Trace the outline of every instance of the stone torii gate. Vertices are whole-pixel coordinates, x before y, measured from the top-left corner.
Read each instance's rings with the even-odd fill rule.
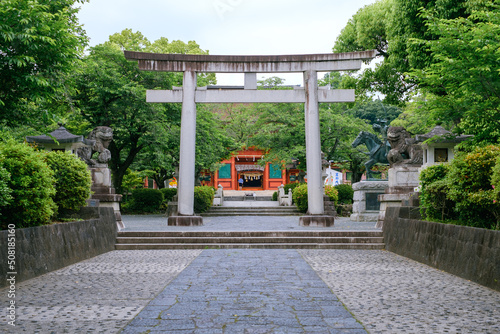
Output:
[[[124,51],[126,59],[138,61],[139,69],[151,71],[183,72],[183,88],[176,90],[147,90],[147,102],[158,103],[182,103],[178,196],[178,215],[168,217],[168,225],[203,225],[202,217],[194,216],[195,152],[196,126],[196,103],[305,103],[306,160],[308,177],[308,215],[300,217],[300,225],[309,226],[333,226],[334,217],[324,215],[319,113],[318,108],[320,102],[354,102],[355,97],[354,90],[336,90],[318,89],[317,72],[360,70],[363,60],[369,60],[375,57],[376,50],[369,51],[331,54],[244,56],[234,56],[171,54],[160,54]],[[303,72],[304,88],[292,90],[257,90],[257,73],[286,73],[289,72]],[[245,77],[244,90],[208,90],[204,87],[197,87],[197,73],[244,73]]]

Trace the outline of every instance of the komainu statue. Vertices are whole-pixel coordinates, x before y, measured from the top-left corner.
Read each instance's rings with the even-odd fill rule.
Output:
[[[387,140],[389,141],[391,148],[387,155],[387,159],[391,167],[398,165],[417,165],[423,163],[423,152],[419,143],[413,138],[410,135],[403,127],[389,127],[387,134]]]
[[[113,138],[113,131],[110,127],[102,126],[97,127],[89,134],[88,139],[95,141],[95,143],[91,146],[84,147],[77,150],[78,156],[90,166],[94,166],[99,163],[102,164],[106,164],[111,158],[111,154],[108,148],[109,144]],[[97,157],[93,160],[93,155],[98,153]]]

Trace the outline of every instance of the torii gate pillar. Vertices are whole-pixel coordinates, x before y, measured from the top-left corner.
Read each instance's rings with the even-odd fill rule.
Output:
[[[180,154],[178,193],[178,215],[169,217],[168,225],[181,225],[185,226],[202,225],[202,217],[194,215],[195,153],[196,129],[196,103],[305,103],[306,157],[308,177],[308,215],[300,217],[300,226],[333,226],[335,217],[324,215],[323,188],[321,173],[321,144],[320,139],[319,102],[354,102],[354,90],[318,90],[317,79],[318,72],[359,70],[363,61],[375,58],[376,50],[369,51],[333,54],[292,55],[274,56],[224,56],[173,54],[159,54],[125,51],[125,58],[138,61],[140,70],[179,72],[184,72],[183,90],[155,90],[147,92],[147,102],[182,102]],[[288,90],[256,90],[256,73],[282,73],[284,72],[302,72],[304,76],[304,89]],[[245,73],[245,90],[222,90],[212,91],[196,87],[196,73]]]

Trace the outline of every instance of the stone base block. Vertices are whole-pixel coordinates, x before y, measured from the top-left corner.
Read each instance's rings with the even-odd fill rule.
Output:
[[[408,198],[409,194],[386,194],[382,195],[379,195],[380,206],[380,210],[377,221],[376,228],[383,228],[383,224],[385,219],[385,215],[388,207],[399,207],[403,204],[402,203],[403,200]]]
[[[308,216],[301,216],[299,219],[299,226],[304,226],[323,227],[330,227],[334,226],[334,218],[333,216],[321,215],[310,215]]]
[[[373,222],[377,221],[377,220],[379,216],[379,212],[377,211],[378,212],[373,212],[369,213],[369,212],[358,213],[354,213],[350,215],[350,219],[351,221],[362,222],[369,222],[373,221]]]
[[[203,224],[203,218],[200,216],[171,216],[169,217],[168,218],[168,226],[202,226]]]

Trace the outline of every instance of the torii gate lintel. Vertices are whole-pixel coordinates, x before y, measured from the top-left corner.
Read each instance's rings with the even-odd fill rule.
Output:
[[[196,103],[259,103],[292,102],[305,104],[306,150],[306,161],[308,173],[308,215],[300,217],[300,225],[309,226],[333,226],[334,217],[324,215],[321,155],[320,128],[318,107],[320,102],[354,102],[354,90],[337,90],[319,89],[317,83],[317,72],[356,70],[361,68],[362,61],[376,57],[376,50],[368,51],[333,54],[290,55],[274,56],[227,56],[168,54],[159,54],[125,51],[125,57],[130,60],[137,60],[141,70],[178,72],[183,72],[183,89],[147,91],[147,102],[160,103],[182,102],[178,197],[178,215],[169,218],[168,225],[203,225],[202,217],[194,215],[195,152],[196,130]],[[292,90],[257,90],[256,73],[285,73],[287,72],[302,72],[304,77],[304,88]],[[200,73],[245,73],[245,85],[243,90],[210,90],[196,87],[196,75]]]

